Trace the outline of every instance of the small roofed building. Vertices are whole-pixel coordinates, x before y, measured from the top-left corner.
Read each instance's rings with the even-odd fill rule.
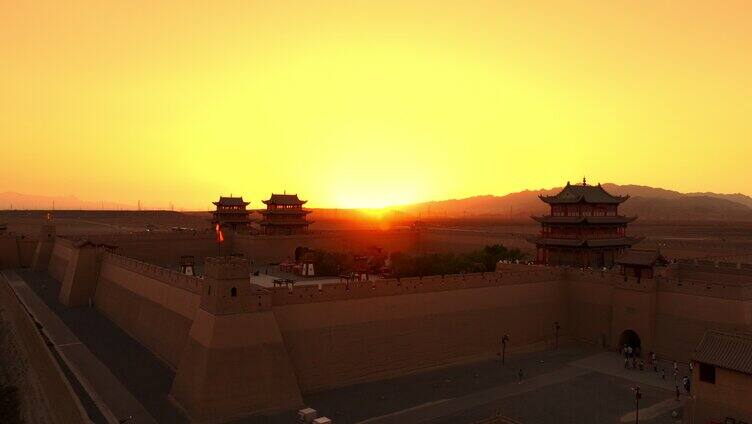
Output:
[[[692,360],[693,366],[691,392],[693,400],[685,405],[684,416],[690,418],[684,422],[695,423],[752,423],[752,333],[736,331],[707,330],[696,349]]]
[[[212,227],[218,223],[221,227],[230,229],[236,232],[241,232],[247,230],[250,224],[250,211],[246,209],[250,202],[245,202],[242,197],[227,197],[221,196],[218,201],[213,202],[217,209],[213,212]]]
[[[537,236],[529,239],[536,247],[536,262],[545,265],[601,268],[614,266],[617,257],[640,240],[626,235],[627,224],[633,222],[636,218],[619,215],[618,208],[630,196],[613,196],[599,185],[588,185],[584,178],[581,185],[572,185],[568,182],[561,192],[553,196],[538,196],[542,201],[550,205],[550,214],[532,217],[541,224],[541,231]]]
[[[657,267],[665,267],[670,262],[657,250],[629,249],[616,258],[616,262],[621,268],[622,275],[639,278],[652,278],[657,275]]]
[[[268,207],[264,210],[258,211],[264,216],[260,224],[265,234],[274,235],[290,235],[307,233],[311,222],[305,217],[311,212],[302,208],[307,201],[300,200],[296,194],[271,194],[271,198],[262,202]]]

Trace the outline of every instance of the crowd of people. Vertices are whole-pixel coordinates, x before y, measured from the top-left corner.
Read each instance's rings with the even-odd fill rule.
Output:
[[[625,344],[622,349],[622,353],[624,358],[624,368],[644,371],[646,367],[644,360],[640,358],[640,348]],[[666,378],[666,369],[662,367],[657,359],[656,353],[651,351],[647,356],[648,360],[647,368],[652,369],[654,373],[659,374],[664,381]],[[681,394],[679,382],[679,367],[677,361],[674,360],[672,364],[672,374],[674,381],[676,399],[678,400]],[[691,379],[686,374],[681,379],[681,385],[686,393],[689,394],[691,389]],[[689,374],[691,375],[693,368],[691,361],[689,364]]]

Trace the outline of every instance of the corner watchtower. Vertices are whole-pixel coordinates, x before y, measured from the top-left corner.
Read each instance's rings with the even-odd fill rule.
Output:
[[[222,422],[249,414],[288,410],[303,407],[302,396],[274,314],[271,308],[271,295],[265,290],[250,283],[250,266],[246,259],[235,257],[212,257],[205,259],[204,285],[202,290],[200,306],[197,310],[189,334],[189,339],[181,354],[171,392],[172,397],[181,405],[194,422]]]
[[[227,256],[229,257],[209,257],[205,259],[204,272],[204,286],[201,298],[201,308],[215,315],[219,315],[249,312],[253,310],[253,299],[254,291],[250,283],[250,265],[248,260],[241,258]]]

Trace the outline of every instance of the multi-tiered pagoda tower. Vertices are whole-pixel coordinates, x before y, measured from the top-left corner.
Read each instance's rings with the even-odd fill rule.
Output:
[[[561,192],[553,196],[539,196],[542,201],[550,205],[550,215],[532,217],[542,225],[540,235],[529,240],[536,245],[536,261],[541,264],[599,268],[604,267],[612,267],[615,263],[615,258],[640,239],[626,236],[626,225],[637,218],[619,215],[618,206],[630,196],[613,196],[603,189],[600,184],[594,186],[588,185],[584,178],[582,185],[572,185],[568,183]]]
[[[296,194],[272,194],[270,199],[262,201],[267,205],[267,209],[259,211],[264,217],[260,224],[264,230],[264,234],[279,235],[288,235],[306,233],[310,223],[305,216],[311,212],[302,208],[307,201],[300,200]]]
[[[242,197],[220,197],[219,201],[213,203],[217,209],[213,212],[212,227],[218,223],[221,227],[230,229],[233,231],[244,231],[248,229],[250,222],[249,213],[251,212],[246,209],[250,202],[245,202]]]

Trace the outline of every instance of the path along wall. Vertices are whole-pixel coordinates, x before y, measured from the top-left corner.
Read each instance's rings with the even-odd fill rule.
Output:
[[[554,338],[553,323],[558,321],[568,328],[566,312],[566,286],[558,277],[559,273],[542,270],[537,272],[514,274],[490,273],[380,281],[373,283],[339,284],[299,287],[290,291],[284,288],[273,290],[273,309],[302,393],[308,393],[351,384],[402,375],[440,366],[496,356],[500,350],[500,341],[504,334],[510,335],[509,352],[546,347]]]
[[[177,272],[117,255],[106,253],[103,256],[94,302],[98,310],[125,331],[173,367],[177,367],[181,353],[188,340],[188,334],[199,304],[201,279],[183,275]]]
[[[27,361],[26,366],[27,378],[35,379],[37,383],[31,386],[39,388],[42,396],[37,396],[33,393],[25,393],[25,398],[32,398],[40,403],[30,407],[43,408],[52,422],[61,424],[90,422],[64,373],[50,351],[47,344],[37,328],[36,324],[25,308],[16,296],[4,276],[0,273],[0,305],[2,314],[5,321],[11,324],[15,339]]]

